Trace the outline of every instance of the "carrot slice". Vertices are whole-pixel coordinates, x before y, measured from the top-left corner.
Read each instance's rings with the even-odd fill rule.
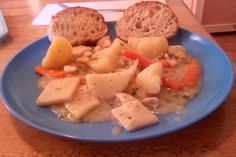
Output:
[[[136,60],[136,58],[139,62],[144,68],[149,66],[149,65],[153,63],[150,59],[146,58],[143,56],[135,52],[127,50],[124,50],[123,53],[124,56],[130,59]]]
[[[181,90],[183,87],[183,83],[182,82],[178,82],[178,81],[171,78],[166,77],[162,77],[162,85],[167,88],[169,88],[175,90]]]
[[[62,78],[68,75],[68,73],[66,73],[66,72],[62,70],[58,70],[46,69],[40,66],[36,66],[35,68],[35,72],[39,74],[44,76],[48,76],[56,78]]]
[[[200,63],[196,60],[194,60],[196,59],[192,60],[187,70],[182,79],[183,84],[188,87],[195,87],[197,85],[199,78],[200,80],[201,71],[201,67]]]

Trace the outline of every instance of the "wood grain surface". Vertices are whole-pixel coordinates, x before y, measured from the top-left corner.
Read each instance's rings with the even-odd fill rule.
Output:
[[[138,142],[111,144],[104,144],[90,143],[65,139],[52,135],[43,132],[33,128],[21,122],[12,115],[3,104],[2,100],[0,100],[0,157],[80,157],[89,156],[93,157],[97,156],[121,157],[125,156],[134,157],[156,156],[161,157],[234,157],[236,153],[236,87],[234,86],[229,96],[219,109],[205,119],[192,126],[175,133],[160,137]],[[31,26],[33,20],[47,3],[54,3],[60,1],[46,0],[0,0],[0,8],[3,12],[10,32],[10,36],[6,42],[0,45],[0,71],[2,71],[5,65],[13,55],[14,55],[21,49],[35,40],[45,35],[47,26]],[[208,34],[185,6],[181,0],[167,0],[167,2],[176,14],[179,20],[180,26],[201,34],[211,39],[213,38]],[[236,53],[231,51],[228,54],[234,63],[236,63]]]

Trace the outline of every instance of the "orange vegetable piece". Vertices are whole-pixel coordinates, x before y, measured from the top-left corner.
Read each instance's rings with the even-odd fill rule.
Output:
[[[123,53],[124,56],[130,59],[136,60],[137,59],[141,65],[145,68],[149,66],[149,65],[153,63],[151,60],[135,52],[130,51],[128,50],[124,50]]]
[[[183,87],[183,83],[178,81],[171,78],[166,77],[162,77],[162,85],[167,88],[169,88],[175,90],[181,90]]]
[[[35,68],[35,72],[41,75],[46,76],[57,78],[62,78],[68,75],[68,73],[66,73],[66,72],[62,70],[58,70],[46,69],[41,66],[36,66]]]
[[[195,87],[197,84],[200,78],[201,72],[201,65],[198,61],[194,59],[195,60],[192,60],[187,70],[182,79],[183,84],[188,87]]]

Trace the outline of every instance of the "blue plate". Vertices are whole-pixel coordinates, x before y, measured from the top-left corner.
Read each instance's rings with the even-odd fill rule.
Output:
[[[113,124],[109,122],[97,124],[72,124],[58,119],[56,115],[47,108],[39,107],[36,105],[35,101],[40,92],[37,86],[38,75],[34,73],[34,67],[40,64],[42,59],[45,55],[50,44],[46,36],[29,45],[18,53],[12,59],[7,65],[2,75],[1,86],[2,97],[9,111],[19,119],[28,124],[34,127],[49,133],[69,138],[88,141],[105,142],[109,142],[132,141],[156,137],[176,131],[186,127],[202,119],[211,113],[223,103],[230,91],[233,85],[234,76],[233,67],[229,59],[223,50],[215,43],[195,33],[183,29],[179,29],[177,36],[168,42],[171,44],[178,44],[182,45],[196,58],[200,61],[203,67],[203,82],[201,91],[199,95],[189,102],[187,106],[188,112],[178,116],[182,119],[179,123],[175,121],[176,114],[172,114],[164,115],[159,117],[160,123],[134,132],[129,132],[123,131],[120,136],[113,136],[112,133]],[[115,37],[114,27],[114,23],[108,23],[110,28],[109,34]]]

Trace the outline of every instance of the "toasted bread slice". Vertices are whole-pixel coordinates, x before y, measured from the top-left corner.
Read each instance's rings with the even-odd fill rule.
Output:
[[[105,22],[103,16],[95,10],[90,8],[80,7],[71,7],[63,10],[59,12],[54,16],[52,17],[48,30],[48,37],[51,42],[56,35],[62,36],[68,39],[72,46],[74,46],[84,44],[84,45],[96,43],[99,39],[106,35],[107,31],[108,31],[108,27]]]
[[[143,1],[137,3],[132,6],[131,6],[125,11],[123,15],[117,22],[115,28],[118,37],[125,41],[127,41],[129,37],[146,37],[161,36],[165,36],[166,38],[170,38],[174,36],[177,32],[178,28],[178,23],[176,15],[174,13],[171,8],[164,4],[156,1]]]

